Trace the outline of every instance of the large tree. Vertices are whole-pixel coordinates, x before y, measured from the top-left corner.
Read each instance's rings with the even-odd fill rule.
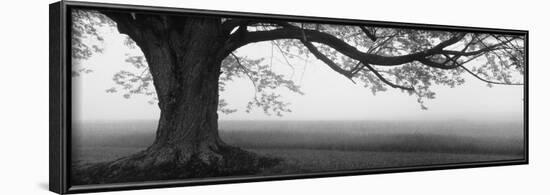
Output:
[[[513,35],[381,27],[365,25],[336,25],[243,18],[230,18],[137,12],[94,10],[73,10],[73,58],[75,62],[89,57],[95,52],[101,52],[102,48],[83,42],[84,38],[94,37],[101,42],[101,34],[95,29],[102,25],[116,26],[119,32],[128,36],[128,45],[139,47],[145,56],[132,56],[127,59],[144,72],[140,75],[122,70],[112,78],[122,87],[106,90],[112,92],[123,91],[125,98],[135,94],[153,95],[161,112],[154,143],[142,152],[111,162],[98,164],[87,168],[87,176],[79,175],[81,183],[95,183],[105,181],[135,181],[147,179],[164,179],[244,173],[252,173],[269,160],[223,143],[218,134],[218,111],[226,113],[233,112],[224,100],[219,100],[219,91],[224,89],[225,83],[237,77],[247,77],[253,82],[257,95],[248,103],[247,111],[257,106],[267,113],[281,114],[288,111],[288,105],[271,89],[284,88],[297,93],[302,93],[295,83],[268,68],[262,60],[239,57],[237,50],[245,45],[261,42],[270,42],[285,56],[297,56],[312,55],[338,74],[375,92],[393,88],[416,96],[421,108],[425,109],[424,100],[434,98],[435,94],[430,87],[435,84],[453,87],[464,83],[464,77],[470,75],[491,85],[521,85],[523,73],[525,69],[524,37]],[[91,71],[87,68],[73,69],[75,75]]]

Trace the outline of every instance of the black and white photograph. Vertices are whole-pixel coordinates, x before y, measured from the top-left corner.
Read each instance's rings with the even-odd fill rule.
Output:
[[[82,185],[173,180],[187,180],[247,176],[277,176],[361,170],[370,170],[470,163],[521,161],[526,159],[524,101],[526,61],[526,34],[520,31],[489,32],[368,24],[344,24],[267,18],[235,17],[190,13],[164,13],[76,7],[68,10],[70,17],[71,74],[70,185]]]
[[[0,79],[3,140],[0,144],[0,184],[0,194],[110,194],[117,195],[178,194],[223,195],[350,194],[397,194],[448,195],[495,194],[504,195],[545,194],[547,175],[550,170],[548,118],[549,103],[547,54],[550,30],[546,20],[550,16],[543,2],[466,0],[456,1],[416,0],[373,1],[343,0],[334,1],[292,0],[263,1],[243,0],[24,0],[7,2],[1,14],[2,75]]]

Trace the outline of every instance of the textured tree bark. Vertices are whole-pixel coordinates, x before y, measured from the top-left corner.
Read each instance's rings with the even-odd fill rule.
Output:
[[[219,18],[193,18],[177,16],[128,15],[122,15],[115,13],[107,13],[117,24],[120,32],[129,35],[143,51],[147,60],[159,101],[158,105],[161,111],[155,142],[145,150],[136,154],[110,162],[90,166],[74,173],[74,184],[104,183],[170,179],[256,173],[262,166],[275,165],[278,160],[261,157],[249,152],[225,144],[219,137],[217,124],[218,90],[221,63],[225,55],[223,49],[225,38],[222,31]]]
[[[223,42],[217,20],[209,19],[186,19],[177,20],[185,23],[162,29],[156,29],[163,35],[152,33],[145,35],[142,45],[157,89],[161,114],[154,144],[146,150],[154,154],[154,164],[161,164],[175,160],[179,163],[187,163],[191,157],[195,155],[207,164],[220,160],[221,156],[217,155],[218,147],[225,144],[219,139],[217,123],[218,89],[218,83],[222,58],[217,53],[222,47]]]

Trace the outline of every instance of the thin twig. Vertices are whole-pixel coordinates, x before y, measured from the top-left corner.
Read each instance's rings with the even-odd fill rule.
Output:
[[[379,78],[381,81],[394,88],[397,88],[410,91],[414,91],[415,90],[414,87],[408,87],[395,84],[391,82],[386,79],[375,69],[370,65],[366,63],[363,63],[363,65]]]
[[[471,71],[462,65],[459,66],[464,69],[467,72],[475,77],[480,80],[491,84],[506,85],[523,85],[523,83],[506,83],[500,82],[490,81],[486,79],[485,79]]]
[[[238,56],[237,56],[232,52],[231,54],[235,59],[240,68],[242,68],[245,74],[251,81],[254,86],[255,92],[254,97],[255,95],[255,99],[257,99],[258,86],[253,78],[250,74],[251,71],[243,65],[240,61]]]

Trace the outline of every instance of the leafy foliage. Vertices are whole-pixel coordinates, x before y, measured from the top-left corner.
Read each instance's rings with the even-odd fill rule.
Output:
[[[320,43],[312,43],[321,53],[336,64],[344,71],[351,72],[358,67],[361,67],[350,79],[359,80],[365,87],[370,89],[374,95],[378,92],[386,91],[389,85],[381,80],[385,79],[397,86],[409,87],[415,90],[400,90],[411,95],[415,95],[422,109],[426,109],[425,100],[435,98],[436,93],[430,89],[432,85],[445,85],[451,87],[462,85],[465,81],[466,72],[481,78],[490,86],[494,84],[505,84],[514,85],[522,82],[525,66],[523,50],[523,37],[473,33],[466,33],[460,42],[451,45],[446,48],[459,52],[475,52],[501,44],[498,48],[492,49],[474,56],[461,56],[437,55],[429,56],[428,60],[437,63],[438,65],[451,67],[457,64],[465,64],[476,59],[483,62],[481,66],[474,66],[471,71],[463,65],[448,69],[424,64],[417,60],[390,67],[384,65],[370,64],[374,70],[363,69],[362,62],[345,55],[330,46]],[[443,42],[459,35],[454,32],[394,28],[368,27],[363,27],[369,34],[364,31],[360,27],[354,26],[289,23],[290,25],[306,30],[313,30],[329,34],[354,47],[364,53],[392,57],[424,52]],[[298,51],[297,54],[306,55],[310,52],[299,40],[294,39],[276,40],[283,47],[285,52]],[[380,76],[374,74],[379,72]]]
[[[397,88],[407,94],[416,96],[421,109],[428,109],[424,101],[437,97],[431,87],[435,85],[454,87],[464,84],[466,76],[472,76],[485,82],[490,86],[496,84],[514,85],[521,84],[525,70],[524,37],[508,35],[456,32],[382,27],[374,26],[333,25],[325,24],[252,20],[246,21],[230,18],[224,18],[220,21],[223,25],[234,22],[247,26],[244,30],[237,25],[228,36],[246,36],[246,33],[269,32],[300,29],[303,35],[299,37],[267,40],[283,55],[288,65],[292,67],[287,58],[307,58],[312,55],[355,83],[359,83],[370,90],[374,94],[388,90],[388,87]],[[223,60],[218,90],[225,91],[228,83],[238,78],[248,78],[254,86],[255,96],[248,103],[244,111],[249,112],[257,107],[267,114],[280,116],[285,112],[292,112],[289,108],[290,103],[284,101],[280,94],[276,93],[278,89],[284,89],[299,94],[303,94],[298,85],[284,75],[272,71],[264,58],[254,59],[244,56],[238,57],[234,51]],[[114,28],[117,24],[98,11],[73,10],[72,56],[76,61],[89,58],[96,52],[101,52],[102,34],[97,30],[101,25]],[[121,92],[126,99],[138,94],[152,96],[151,104],[157,101],[152,76],[149,72],[146,57],[129,55],[126,61],[132,64],[140,72],[120,71],[113,76],[115,86],[105,91],[109,93]],[[396,64],[370,63],[332,45],[309,39],[305,31],[318,33],[326,37],[334,37],[356,50],[357,55],[373,56],[378,58],[391,57],[410,57],[410,59]],[[230,107],[227,100],[219,99],[219,111],[228,114],[238,110]],[[77,76],[82,73],[89,73],[93,71],[87,68],[73,68],[73,75]],[[129,36],[125,42],[128,47],[138,48],[136,44]]]
[[[113,87],[106,90],[106,92],[111,93],[115,93],[120,91],[123,93],[123,97],[128,99],[133,95],[140,94],[153,97],[148,102],[153,105],[158,100],[154,89],[153,82],[153,78],[150,72],[143,56],[129,56],[125,61],[132,64],[136,69],[141,70],[139,74],[124,70],[119,71],[113,75],[113,80],[117,87]]]
[[[74,9],[71,13],[73,19],[71,27],[71,54],[73,63],[78,64],[82,60],[88,59],[95,53],[99,53],[103,51],[103,48],[101,44],[104,40],[101,34],[98,30],[100,27],[113,26],[116,24],[104,15],[101,14],[96,11]],[[75,69],[73,67],[72,74],[73,76],[77,76],[83,73],[91,73],[93,70],[86,67]]]
[[[235,55],[230,55],[222,62],[222,74],[220,78],[220,90],[224,91],[227,82],[231,81],[237,77],[246,77],[253,83],[255,92],[254,98],[247,103],[246,112],[250,112],[254,108],[260,108],[268,115],[274,114],[278,116],[281,116],[283,112],[288,112],[292,111],[288,107],[290,104],[282,100],[280,95],[275,93],[278,89],[283,88],[299,94],[303,94],[298,85],[297,85],[291,80],[286,78],[284,75],[274,72],[267,63],[263,63],[264,59],[254,59],[254,60],[243,57],[238,57]]]

